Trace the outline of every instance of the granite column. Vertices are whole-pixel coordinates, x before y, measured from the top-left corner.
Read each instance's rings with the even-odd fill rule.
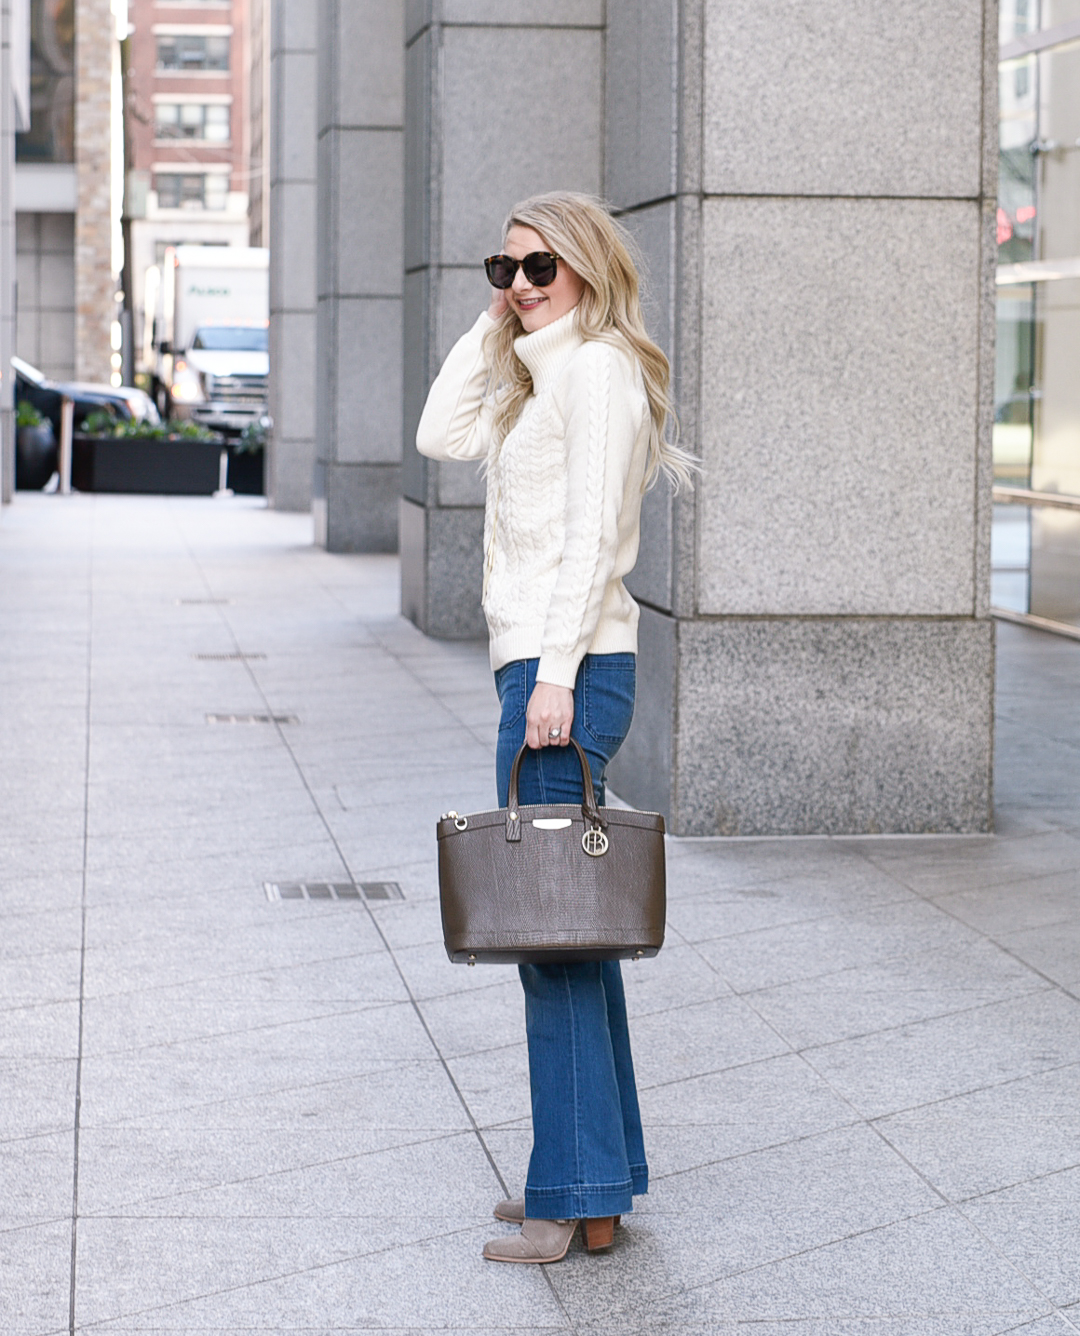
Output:
[[[403,0],[318,0],[317,249],[317,326],[315,376],[316,456],[313,507],[317,542],[332,551],[391,551],[397,547],[397,500],[400,495],[402,423],[402,240]]]
[[[306,511],[311,507],[315,444],[316,362],[316,303],[318,88],[317,11],[308,0],[272,0],[270,40],[271,126],[269,155],[270,225],[270,414],[273,422],[267,458],[267,493],[277,509]]]
[[[633,803],[666,811],[676,833],[702,835],[979,831],[991,825],[993,627],[987,616],[996,124],[996,28],[991,0],[968,0],[945,9],[924,0],[886,8],[839,3],[776,7],[731,0],[628,0],[608,8],[606,192],[639,236],[654,275],[652,321],[674,364],[684,442],[701,456],[704,472],[695,493],[674,499],[662,487],[648,497],[642,556],[629,585],[642,604],[639,717],[610,774],[616,791]]]

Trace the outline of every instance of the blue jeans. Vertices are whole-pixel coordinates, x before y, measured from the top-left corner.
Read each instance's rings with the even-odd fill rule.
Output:
[[[525,965],[518,967],[525,993],[534,1141],[525,1189],[525,1211],[529,1218],[572,1219],[624,1214],[632,1210],[632,1195],[647,1192],[648,1176],[619,962],[598,961],[559,965]],[[587,753],[599,802],[604,802],[604,769],[629,730],[634,704],[635,658],[633,654],[586,655],[575,682],[572,735]],[[495,672],[496,685],[502,707],[496,763],[499,806],[505,806],[512,762],[525,737],[527,701],[535,684],[538,659],[514,661]],[[522,804],[581,802],[581,772],[576,753],[568,747],[551,747],[527,754],[522,763],[518,794]]]

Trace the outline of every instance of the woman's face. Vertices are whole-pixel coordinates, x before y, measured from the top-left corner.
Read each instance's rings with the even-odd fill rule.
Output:
[[[544,287],[536,287],[531,284],[520,267],[516,273],[511,288],[507,290],[507,299],[517,314],[525,331],[530,334],[557,320],[574,308],[581,299],[584,289],[583,281],[562,258],[557,264],[557,275],[554,282]],[[503,249],[504,253],[519,261],[534,251],[547,251],[551,249],[542,236],[531,228],[515,225],[509,230]]]

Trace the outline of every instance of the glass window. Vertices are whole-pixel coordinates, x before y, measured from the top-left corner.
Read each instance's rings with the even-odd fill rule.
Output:
[[[1041,0],[1041,4],[1037,4],[1036,0],[1028,0],[1029,4],[1040,11],[1038,29],[1044,31],[1080,18],[1080,0]]]
[[[204,176],[205,188],[205,208],[212,210],[225,210],[227,203],[227,198],[229,187],[229,176],[223,173]]]
[[[1000,69],[1000,164],[997,227],[999,269],[994,432],[994,481],[1003,486],[1080,497],[1080,226],[1080,44],[1056,43],[1002,62]],[[995,505],[991,556],[993,605],[1080,626],[1080,512],[1066,507]],[[1012,42],[1028,34],[1048,33],[1080,19],[1080,0],[1002,0],[1002,37]]]
[[[999,38],[1002,45],[1035,33],[1046,32],[1080,18],[1080,0],[999,0]]]
[[[1033,151],[1037,139],[1036,56],[1028,56],[1002,64],[999,80],[1000,113],[999,134],[999,189],[997,219],[997,238],[1000,263],[1014,263],[1032,258],[1037,215],[1036,194],[1036,176],[1037,154]]]
[[[1035,285],[1028,284],[998,288],[995,395],[995,416],[993,434],[995,481],[1026,488],[1030,485],[1032,438],[1036,389],[1034,361],[1035,324],[1034,319]]]
[[[999,44],[1004,45],[1037,29],[1037,0],[1000,0],[999,9]]]
[[[157,103],[155,109],[155,136],[159,139],[188,139],[224,143],[230,140],[230,109],[228,105],[190,102],[186,103]]]
[[[74,163],[75,31],[74,0],[35,0],[30,7],[31,38],[30,59],[30,129],[16,135],[16,160],[29,163]]]
[[[199,328],[191,345],[192,349],[212,351],[245,351],[268,352],[268,329],[264,326],[251,327],[239,326],[215,326]]]
[[[230,59],[230,35],[219,36],[192,34],[162,34],[157,37],[157,67],[161,70],[186,72],[203,70],[212,71],[228,71]]]
[[[225,173],[201,173],[161,172],[155,175],[154,185],[158,195],[158,207],[170,209],[197,209],[222,210],[226,208],[230,177]]]
[[[203,130],[203,137],[207,140],[215,142],[227,142],[230,138],[230,109],[228,105],[218,104],[204,105]]]
[[[1038,131],[1032,149],[1036,163],[1035,174],[1036,204],[1039,209],[1037,259],[1048,260],[1080,256],[1080,45],[1041,52],[1039,57],[1037,84],[1038,112]]]

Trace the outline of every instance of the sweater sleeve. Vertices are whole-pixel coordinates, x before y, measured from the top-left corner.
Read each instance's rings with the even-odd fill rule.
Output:
[[[566,539],[546,619],[536,680],[572,688],[580,665],[597,629],[605,591],[618,553],[620,512],[647,404],[636,383],[631,360],[609,344],[589,340],[572,361],[556,396],[564,419],[567,468]]]
[[[492,405],[484,396],[489,374],[482,346],[483,337],[494,324],[485,311],[469,331],[455,343],[430,389],[417,431],[416,444],[421,455],[440,460],[474,460],[486,457],[491,437]]]

